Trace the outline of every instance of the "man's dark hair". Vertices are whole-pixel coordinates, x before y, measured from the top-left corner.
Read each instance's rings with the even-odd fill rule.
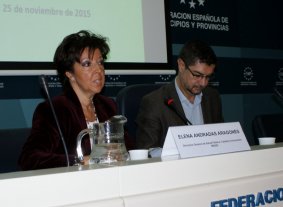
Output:
[[[179,57],[180,58],[183,60],[186,66],[187,67],[195,64],[198,62],[202,63],[206,63],[208,65],[212,65],[212,64],[216,65],[217,63],[217,59],[215,54],[211,47],[207,44],[206,43],[199,40],[193,40],[185,43],[180,52]]]

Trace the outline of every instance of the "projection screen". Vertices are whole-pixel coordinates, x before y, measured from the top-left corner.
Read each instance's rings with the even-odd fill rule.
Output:
[[[85,0],[81,1],[75,0],[5,0],[1,2],[0,21],[1,30],[0,35],[0,71],[21,70],[30,71],[31,75],[37,70],[55,70],[52,67],[52,61],[55,49],[65,36],[81,30],[88,30],[106,37],[110,46],[110,53],[106,64],[109,69],[118,69],[149,70],[160,69],[165,70],[170,69],[170,58],[171,49],[168,43],[168,35],[166,21],[166,9],[165,0]]]

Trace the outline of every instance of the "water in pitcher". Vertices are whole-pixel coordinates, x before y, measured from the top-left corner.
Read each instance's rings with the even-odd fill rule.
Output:
[[[99,163],[110,163],[128,160],[129,156],[127,151],[125,147],[124,140],[120,138],[124,136],[122,135],[116,134],[111,136],[111,138],[107,139],[104,138],[106,137],[97,138],[94,144],[94,148],[90,156],[90,161],[89,159],[90,164]]]

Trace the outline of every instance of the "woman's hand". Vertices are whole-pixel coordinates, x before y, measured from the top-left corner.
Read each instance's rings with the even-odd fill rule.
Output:
[[[89,155],[85,156],[84,155],[83,165],[89,165],[89,161],[90,157]]]

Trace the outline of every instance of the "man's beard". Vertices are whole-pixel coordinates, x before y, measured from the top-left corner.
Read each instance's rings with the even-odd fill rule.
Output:
[[[192,89],[194,88],[193,86],[191,90],[191,88],[190,87],[186,87],[186,90],[190,92],[190,94],[194,95],[195,96],[200,94],[204,88],[202,87],[197,87],[201,89],[200,90],[199,89],[197,93],[193,92],[193,90]]]

